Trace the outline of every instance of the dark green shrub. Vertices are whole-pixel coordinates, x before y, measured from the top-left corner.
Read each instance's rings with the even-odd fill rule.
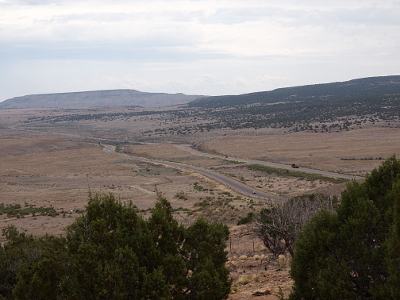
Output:
[[[342,201],[335,212],[322,211],[313,217],[300,234],[296,243],[295,255],[292,262],[291,275],[294,280],[294,290],[289,299],[399,299],[400,274],[399,269],[400,256],[399,252],[400,246],[399,210],[400,202],[400,161],[393,156],[382,164],[378,169],[373,170],[364,183],[352,182],[342,194]]]

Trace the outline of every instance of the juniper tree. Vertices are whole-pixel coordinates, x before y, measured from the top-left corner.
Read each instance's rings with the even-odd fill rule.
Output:
[[[373,170],[364,183],[352,182],[342,194],[342,201],[335,212],[323,211],[315,215],[300,234],[296,243],[295,255],[292,262],[291,275],[294,280],[294,289],[289,299],[399,299],[399,270],[398,272],[400,238],[399,233],[400,166],[400,161],[393,156],[386,161],[377,169]]]
[[[226,226],[199,219],[187,229],[180,225],[172,216],[173,211],[169,202],[160,196],[150,217],[147,221],[136,213],[136,208],[129,202],[124,204],[115,199],[113,195],[90,195],[86,212],[69,227],[66,238],[47,236],[37,238],[20,233],[12,226],[7,228],[4,232],[8,241],[4,246],[0,246],[0,298],[14,299],[134,299],[215,300],[226,299],[230,291],[231,280],[225,265],[227,254],[225,250],[229,232]]]

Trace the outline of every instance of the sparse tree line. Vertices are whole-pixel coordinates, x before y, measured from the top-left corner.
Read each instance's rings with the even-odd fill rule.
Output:
[[[47,207],[35,207],[35,205],[30,205],[26,203],[25,202],[25,207],[23,207],[19,204],[8,204],[0,203],[0,215],[5,214],[6,214],[8,218],[14,218],[12,217],[22,218],[27,215],[32,214],[33,217],[37,214],[41,216],[54,216],[52,217],[59,215],[59,214],[53,206]]]
[[[315,100],[319,102],[344,101],[355,99],[377,99],[390,96],[394,98],[400,96],[400,91],[399,76],[387,76],[383,77],[366,78],[342,82],[302,86],[296,87],[282,88],[271,91],[258,92],[247,94],[222,96],[204,97],[189,103],[190,107],[195,107],[216,108],[227,107],[235,105],[242,105],[251,106],[260,103],[268,105],[283,102],[290,102],[311,101]]]
[[[32,122],[43,121],[53,123],[61,122],[84,121],[113,121],[117,119],[128,119],[134,117],[157,115],[161,114],[159,112],[145,111],[138,112],[128,112],[124,113],[120,112],[114,113],[104,113],[82,114],[69,114],[57,116],[53,116],[33,117],[28,118],[27,123]]]
[[[317,99],[312,99],[296,102],[285,102],[272,105],[259,103],[250,106],[241,104],[229,107],[225,109],[202,107],[202,109],[192,110],[186,114],[177,111],[170,114],[183,121],[187,117],[188,123],[184,125],[178,123],[174,126],[145,131],[141,134],[149,136],[180,135],[207,132],[212,130],[225,129],[237,130],[241,129],[282,128],[290,132],[335,132],[380,123],[390,126],[399,126],[399,100],[395,98],[383,98],[366,97],[362,98],[348,99],[347,98],[331,101],[321,101]],[[198,118],[203,121],[193,121]]]
[[[387,93],[372,95],[365,93],[359,93],[352,96],[341,95],[337,96],[302,96],[283,98],[274,98],[277,102],[272,104],[262,99],[249,105],[250,96],[243,97],[238,95],[240,101],[236,102],[232,100],[227,102],[227,106],[219,107],[215,101],[211,107],[201,104],[204,102],[196,102],[181,110],[161,111],[141,111],[102,113],[88,113],[84,114],[74,113],[56,116],[30,117],[26,123],[43,122],[48,123],[90,121],[99,121],[103,122],[116,121],[127,121],[134,122],[138,120],[147,121],[152,121],[158,125],[156,129],[146,130],[140,133],[145,137],[159,137],[167,135],[185,135],[197,133],[205,133],[213,130],[224,129],[236,130],[241,129],[281,128],[289,132],[336,132],[379,123],[383,126],[399,126],[400,104],[398,94]]]

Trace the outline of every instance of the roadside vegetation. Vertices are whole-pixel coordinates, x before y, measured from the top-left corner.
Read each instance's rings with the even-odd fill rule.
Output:
[[[312,181],[315,180],[321,180],[334,183],[341,183],[349,181],[347,179],[330,177],[318,174],[309,173],[305,172],[285,169],[280,168],[276,168],[268,166],[256,164],[251,164],[253,165],[247,165],[246,167],[251,170],[261,171],[266,173],[269,174],[273,174],[277,176],[295,177],[296,178]]]

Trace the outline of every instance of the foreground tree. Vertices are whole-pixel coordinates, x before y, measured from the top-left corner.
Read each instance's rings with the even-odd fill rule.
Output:
[[[295,243],[299,232],[315,213],[323,208],[332,210],[336,199],[332,199],[328,196],[321,194],[309,194],[301,196],[295,197],[281,204],[275,204],[269,208],[265,208],[260,211],[259,215],[254,218],[255,230],[257,235],[261,239],[268,250],[276,257],[287,252],[293,257],[294,253]]]
[[[16,231],[15,227],[11,227],[5,232],[9,242],[0,248],[0,270],[2,277],[0,281],[0,298],[31,299],[173,299],[213,300],[226,299],[230,291],[231,282],[225,264],[227,258],[225,248],[229,233],[227,227],[219,224],[210,224],[201,218],[188,228],[179,225],[172,215],[172,207],[166,199],[159,197],[151,217],[147,220],[136,214],[132,203],[123,204],[110,195],[90,195],[86,213],[79,218],[69,227],[67,237],[61,238],[47,236],[40,238],[35,238]]]
[[[295,255],[292,262],[291,275],[294,280],[294,289],[289,299],[399,299],[400,278],[399,273],[399,247],[400,243],[399,226],[400,170],[400,161],[393,156],[382,164],[378,169],[373,170],[364,183],[352,182],[342,194],[342,201],[336,212],[323,211],[315,215],[300,234],[296,243]]]
[[[397,181],[393,188],[393,196],[395,200],[394,210],[394,214],[393,218],[394,220],[393,225],[389,233],[389,236],[386,245],[388,249],[388,254],[386,260],[388,268],[388,284],[389,282],[391,296],[395,299],[400,299],[400,181]]]

